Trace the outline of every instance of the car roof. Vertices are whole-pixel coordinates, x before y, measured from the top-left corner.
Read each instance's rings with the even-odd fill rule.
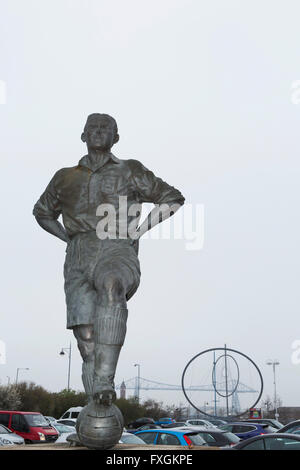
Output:
[[[295,434],[289,433],[268,433],[270,434],[266,434],[255,436],[251,438],[244,440],[243,440],[236,444],[236,446],[243,445],[243,443],[250,443],[257,440],[272,438],[289,438],[294,439],[300,441],[300,436]]]
[[[253,423],[255,422],[252,423],[248,421],[245,421],[241,422],[231,422],[226,424],[233,425],[240,425],[245,426],[250,424],[255,425],[262,425],[266,423],[255,423],[257,422]]]
[[[168,428],[156,429],[151,429],[139,431],[134,435],[136,435],[140,433],[145,433],[149,432],[156,433],[156,432],[161,433],[178,433],[182,434],[193,433],[193,434],[197,433],[197,431],[187,427],[183,429],[179,428],[171,428],[173,429]]]
[[[213,433],[211,432],[218,433],[225,433],[229,431],[218,429],[219,428],[214,428],[200,427],[186,426],[185,429],[189,430],[189,431],[205,433]],[[180,431],[180,428],[173,428],[175,429],[179,429]],[[184,430],[183,427],[182,430]]]
[[[65,413],[75,411],[80,411],[84,408],[80,406],[77,407],[72,407],[65,411]]]

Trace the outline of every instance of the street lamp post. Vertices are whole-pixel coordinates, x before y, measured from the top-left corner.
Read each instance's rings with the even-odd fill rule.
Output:
[[[69,392],[70,388],[70,379],[71,361],[71,354],[72,350],[71,343],[70,341],[70,346],[62,349],[60,353],[60,355],[65,355],[65,351],[69,352],[68,353],[69,364],[68,365],[68,384],[67,389]]]
[[[138,367],[137,389],[137,401],[139,405],[140,397],[140,364],[134,364],[135,367]]]
[[[275,419],[278,419],[279,417],[278,411],[277,408],[277,398],[276,379],[276,366],[280,364],[278,360],[270,360],[265,364],[270,365],[271,365],[273,369],[273,375],[274,393],[274,401],[275,415]]]
[[[16,378],[16,382],[15,380],[16,386],[18,382],[19,371],[22,370],[29,370],[29,368],[17,368]]]

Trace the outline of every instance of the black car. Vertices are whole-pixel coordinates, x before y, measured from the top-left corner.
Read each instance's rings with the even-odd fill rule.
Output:
[[[210,446],[215,446],[219,447],[232,446],[240,442],[240,438],[234,434],[230,432],[217,429],[215,428],[207,429],[197,430],[197,434]],[[190,428],[186,428],[195,431],[196,428]]]
[[[276,432],[281,433],[292,433],[292,434],[297,431],[297,433],[300,432],[300,420],[296,420],[289,423],[283,427],[279,430]]]
[[[155,424],[154,420],[151,418],[143,417],[145,418],[140,418],[132,422],[131,422],[127,425],[127,429],[130,430],[136,430],[142,426],[145,425],[151,424]]]
[[[300,436],[292,434],[284,433],[276,433],[272,434],[267,434],[254,437],[241,442],[229,448],[225,448],[224,450],[288,450],[300,450]]]
[[[151,429],[161,429],[161,426],[154,424],[153,424],[149,423],[151,424],[146,424],[135,429],[127,429],[127,432],[133,434],[134,434],[139,431],[143,431]]]

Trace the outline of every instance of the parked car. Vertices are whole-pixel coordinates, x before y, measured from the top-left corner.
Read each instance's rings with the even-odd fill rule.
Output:
[[[223,431],[215,427],[207,428],[203,426],[202,427],[198,426],[193,427],[191,426],[186,428],[195,432],[210,446],[223,447],[228,446],[232,446],[240,442],[240,438],[236,435],[230,432],[223,430]],[[185,428],[180,428],[183,430]]]
[[[267,434],[276,432],[275,428],[270,427],[268,424],[262,424],[242,422],[235,422],[233,423],[229,423],[220,427],[221,430],[224,430],[232,433],[239,437],[242,441],[258,435]]]
[[[79,414],[83,408],[83,407],[78,406],[80,407],[72,407],[70,408],[65,412],[63,414],[59,419],[66,419],[70,418],[73,419],[77,419],[77,418]]]
[[[24,438],[15,433],[5,426],[1,424],[0,425],[0,438],[4,440],[8,440],[12,442],[14,444],[21,445],[25,444],[25,442]]]
[[[72,426],[67,426],[67,425],[56,422],[53,425],[53,426],[57,431],[59,433],[59,437],[58,438],[55,442],[55,444],[59,444],[62,443],[67,442],[67,438],[70,434],[74,434],[74,427]]]
[[[164,417],[166,418],[160,418],[159,420],[155,421],[155,424],[162,426],[162,427],[168,424],[176,423],[175,422],[175,420],[169,417]]]
[[[44,416],[45,418],[49,423],[50,424],[54,423],[56,420],[57,419],[51,416]]]
[[[169,445],[188,446],[192,445],[203,446],[209,446],[201,436],[199,436],[197,432],[189,430],[184,430],[156,429],[151,429],[153,430],[141,431],[137,432],[135,435],[142,439],[146,444],[153,445]]]
[[[250,418],[247,420],[240,420],[240,422],[244,422],[262,424],[267,424],[273,428],[277,429],[281,429],[283,428],[283,424],[279,422],[279,421],[275,419],[262,418],[258,418],[250,419]]]
[[[119,443],[128,444],[139,444],[145,445],[145,443],[142,439],[135,435],[131,433],[125,432],[124,431],[119,441]]]
[[[174,423],[164,424],[163,427],[164,429],[169,428],[173,428],[171,429],[177,428],[181,428],[187,425],[186,424],[185,422],[172,422]]]
[[[151,429],[161,429],[161,426],[153,424],[147,424],[140,427],[136,429],[126,429],[127,432],[134,434],[139,431]]]
[[[144,425],[151,424],[156,424],[152,418],[144,417],[145,418],[140,418],[132,422],[131,422],[127,425],[127,429],[130,430],[136,430],[140,427]]]
[[[0,424],[3,424],[18,435],[24,438],[26,444],[27,443],[55,442],[58,437],[58,433],[40,413],[34,412],[10,411],[6,411],[0,410]]]
[[[76,421],[78,420],[74,419],[68,418],[70,419],[61,419],[57,420],[54,424],[55,426],[55,423],[62,424],[67,425],[65,426],[70,426],[74,428],[76,426]],[[74,431],[74,430],[73,428],[73,433]]]
[[[225,450],[283,450],[300,450],[300,436],[292,434],[284,433],[277,433],[272,434],[268,434],[257,436],[247,440],[241,442],[229,448],[225,448]]]
[[[184,422],[188,426],[204,426],[208,428],[216,427],[214,424],[207,420],[196,418],[198,419],[190,419]],[[226,423],[221,423],[224,424]]]
[[[297,431],[300,431],[300,420],[296,420],[289,423],[277,431],[277,433],[292,433],[292,434]]]
[[[0,437],[0,447],[3,446],[11,446],[15,445],[14,443],[6,438],[4,438]]]
[[[228,421],[223,420],[215,418],[208,418],[207,416],[207,421],[211,424],[217,427],[219,427],[228,423]]]

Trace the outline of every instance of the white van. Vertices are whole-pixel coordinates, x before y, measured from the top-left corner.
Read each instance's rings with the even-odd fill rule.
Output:
[[[80,407],[72,407],[67,410],[59,419],[66,419],[70,418],[73,419],[77,419],[77,418],[79,414],[83,408],[83,407],[78,406]]]

